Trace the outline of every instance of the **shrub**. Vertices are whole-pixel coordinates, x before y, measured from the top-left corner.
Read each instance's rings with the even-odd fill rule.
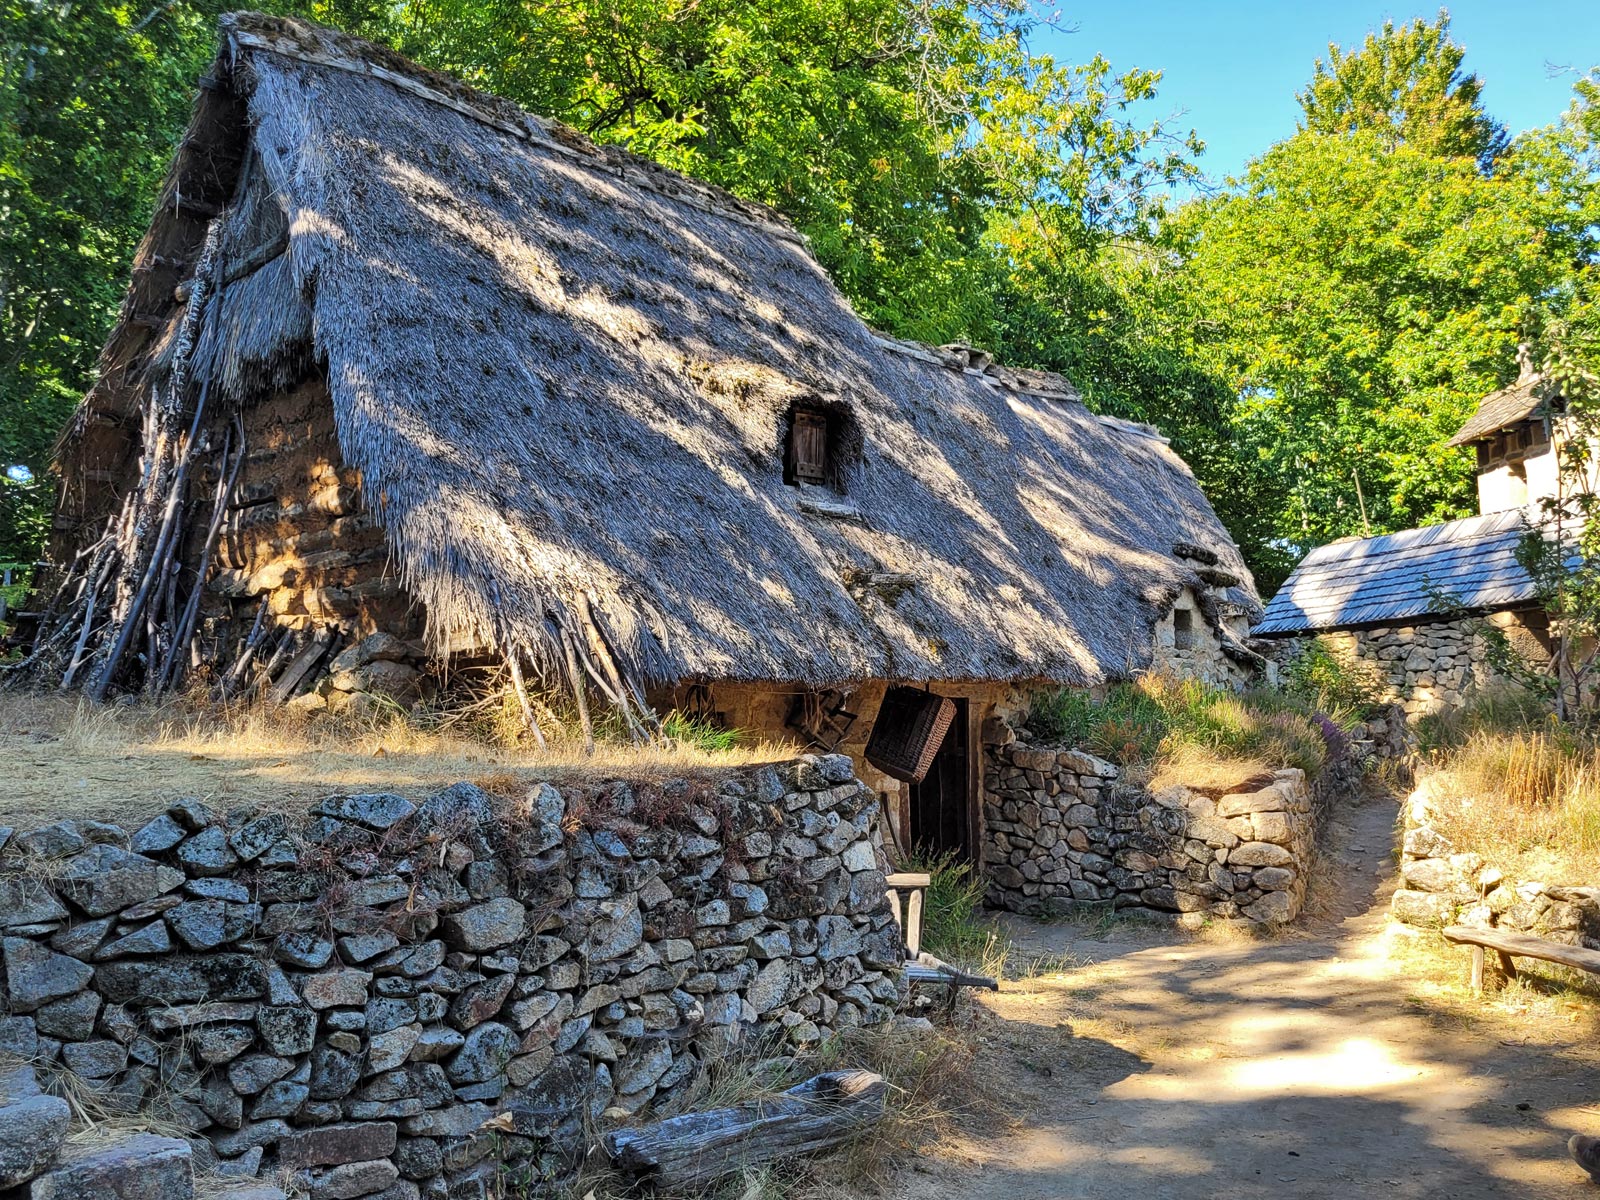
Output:
[[[1325,638],[1317,637],[1305,644],[1284,671],[1284,690],[1308,706],[1330,714],[1342,714],[1358,720],[1381,702],[1383,682],[1375,666],[1340,651]]]

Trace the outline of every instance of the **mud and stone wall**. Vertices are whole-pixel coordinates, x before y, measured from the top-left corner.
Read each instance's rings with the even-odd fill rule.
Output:
[[[1440,806],[1452,804],[1448,774],[1439,773],[1422,780],[1403,805],[1401,843],[1401,885],[1391,899],[1391,914],[1403,924],[1431,928],[1454,924],[1528,932],[1556,941],[1600,950],[1600,888],[1585,885],[1567,886],[1534,880],[1514,880],[1475,852],[1461,851],[1439,827]]]
[[[1121,782],[1116,766],[1078,750],[1037,747],[1014,741],[985,748],[985,861],[990,905],[1022,913],[1049,913],[1087,902],[1179,916],[1184,925],[1229,919],[1269,925],[1294,919],[1302,904],[1314,833],[1313,796],[1302,771],[1281,770],[1238,792],[1215,798],[1178,785],[1155,792]]]
[[[44,1079],[69,1076],[103,1113],[152,1112],[188,1131],[196,1168],[275,1180],[296,1195],[398,1199],[493,1195],[562,1178],[576,1162],[585,1121],[620,1118],[673,1095],[741,1041],[764,1038],[774,1054],[812,1045],[838,1029],[890,1020],[902,996],[901,943],[889,909],[874,801],[843,756],[804,757],[787,764],[655,785],[539,786],[505,801],[462,783],[418,803],[394,794],[333,795],[301,819],[245,808],[223,813],[189,800],[135,829],[76,819],[0,838],[0,1054],[32,1061]],[[34,1170],[34,1196],[54,1195],[47,1152]],[[8,1161],[7,1130],[0,1129],[0,1166]]]

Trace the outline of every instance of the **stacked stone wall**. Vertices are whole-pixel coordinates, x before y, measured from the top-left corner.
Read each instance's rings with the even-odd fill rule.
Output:
[[[727,773],[714,780],[535,788],[505,803],[463,783],[419,803],[388,793],[328,797],[305,819],[184,802],[136,829],[78,819],[0,838],[0,1054],[31,1061],[44,1079],[67,1076],[106,1114],[152,1113],[187,1130],[196,1167],[274,1181],[296,1195],[400,1199],[491,1196],[562,1179],[584,1150],[578,1131],[590,1120],[619,1119],[671,1096],[745,1039],[765,1039],[766,1053],[794,1052],[846,1027],[890,1020],[902,996],[901,943],[889,909],[874,800],[843,756],[805,757],[786,765]],[[59,1195],[46,1156],[18,1196]]]
[[[1565,886],[1532,880],[1516,881],[1475,852],[1461,851],[1438,827],[1440,803],[1450,803],[1448,776],[1439,773],[1422,781],[1404,803],[1401,842],[1401,884],[1391,899],[1391,914],[1403,924],[1431,928],[1454,924],[1528,932],[1556,941],[1600,950],[1600,887]]]
[[[1522,614],[1500,613],[1484,618],[1464,618],[1354,631],[1334,631],[1318,636],[1336,654],[1368,665],[1376,675],[1382,703],[1398,706],[1407,721],[1460,708],[1473,693],[1505,681],[1492,664],[1483,626],[1486,621],[1504,633],[1513,652],[1532,665],[1549,658],[1533,625]],[[1283,649],[1285,662],[1293,657],[1300,642],[1290,642]]]
[[[1243,790],[1215,798],[1178,785],[1156,792],[1120,781],[1118,768],[1082,751],[1036,747],[1018,741],[986,748],[984,857],[990,905],[1022,913],[1050,913],[1088,902],[1178,917],[1186,925],[1217,919],[1272,924],[1293,920],[1302,904],[1314,830],[1312,793],[1301,770],[1281,770]]]

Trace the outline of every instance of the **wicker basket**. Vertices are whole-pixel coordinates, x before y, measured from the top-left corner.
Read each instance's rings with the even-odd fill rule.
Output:
[[[891,777],[918,784],[926,775],[956,715],[956,704],[951,700],[917,688],[893,687],[888,690],[881,705],[865,753],[868,762]]]

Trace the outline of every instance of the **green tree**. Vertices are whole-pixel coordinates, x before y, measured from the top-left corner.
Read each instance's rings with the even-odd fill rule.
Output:
[[[214,51],[215,17],[229,6],[216,0],[136,5],[108,0],[86,5],[0,0],[0,374],[0,469],[21,464],[35,473],[33,485],[0,484],[0,560],[30,560],[41,548],[54,488],[46,473],[53,441],[91,379],[94,363],[125,285],[128,263],[150,215],[158,183],[186,122],[196,76]]]
[[[1505,129],[1485,112],[1481,100],[1482,84],[1476,75],[1461,72],[1466,50],[1450,38],[1450,16],[1442,9],[1433,23],[1417,19],[1397,29],[1391,19],[1379,31],[1369,32],[1360,48],[1348,52],[1330,43],[1328,60],[1317,59],[1309,85],[1297,95],[1303,111],[1302,129],[1322,134],[1377,133],[1388,150],[1405,144],[1426,155],[1472,158],[1487,166],[1510,144]]]

